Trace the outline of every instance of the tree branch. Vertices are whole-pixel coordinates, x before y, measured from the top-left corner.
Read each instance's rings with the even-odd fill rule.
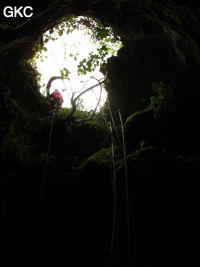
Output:
[[[99,86],[105,82],[105,80],[104,80],[99,83],[88,88],[83,91],[76,97],[75,97],[73,101],[76,102],[82,95],[91,90],[98,86]]]
[[[50,88],[53,81],[59,79],[63,80],[62,76],[54,76],[50,78],[47,84],[46,88],[47,98],[51,97],[50,96]]]
[[[79,94],[74,99],[74,94],[72,95],[71,102],[72,107],[71,111],[68,115],[66,119],[68,122],[71,119],[76,110],[77,106],[76,107],[76,102],[82,95],[98,86],[100,86],[107,80],[104,80],[100,82],[99,83],[92,86],[86,89]]]
[[[76,103],[79,98],[84,94],[98,86],[100,86],[107,80],[105,79],[100,82],[97,78],[98,83],[84,90],[80,93],[74,98],[74,94],[76,93],[72,93],[71,102],[72,108],[70,112],[67,116],[66,120],[68,121],[71,120],[73,115],[76,111],[77,107]],[[48,99],[50,96],[50,88],[53,81],[59,79],[61,80],[66,79],[61,76],[54,76],[50,78],[47,84],[46,90],[47,96]],[[100,98],[98,102],[97,106],[99,104],[100,100]]]

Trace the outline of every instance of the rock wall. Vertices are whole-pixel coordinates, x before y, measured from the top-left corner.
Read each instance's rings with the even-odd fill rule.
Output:
[[[111,258],[111,266],[120,267],[178,266],[182,265],[195,266],[199,258],[196,243],[198,239],[198,192],[200,135],[198,124],[200,89],[199,49],[200,45],[199,10],[196,1],[106,0],[70,0],[52,1],[33,3],[34,16],[26,20],[20,18],[6,19],[1,16],[0,25],[0,160],[1,164],[0,211],[1,219],[0,223],[2,255],[0,262],[1,266],[45,266],[108,266]],[[110,132],[98,122],[68,125],[64,120],[59,118],[54,121],[51,148],[49,152],[48,165],[42,195],[40,190],[44,175],[51,123],[48,113],[48,103],[39,93],[39,87],[37,83],[37,72],[26,61],[32,57],[34,42],[40,40],[42,33],[56,25],[61,18],[71,13],[78,15],[88,15],[100,20],[106,25],[110,25],[121,38],[123,45],[117,56],[108,59],[107,72],[109,82],[107,87],[112,111],[120,109],[124,120],[127,161],[125,165],[122,142],[118,143],[115,132],[114,139],[116,176],[117,210],[115,235],[113,249],[111,254],[111,239],[113,228],[114,203],[113,198],[113,173],[110,143]],[[129,249],[132,257],[128,258],[125,183],[125,167],[127,167],[131,224]],[[152,83],[165,82],[165,90],[153,98]],[[116,121],[119,138],[121,138],[121,128],[113,114]],[[38,213],[38,200],[41,205]]]

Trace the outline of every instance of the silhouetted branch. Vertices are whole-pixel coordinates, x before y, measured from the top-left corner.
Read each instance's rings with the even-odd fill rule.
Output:
[[[71,103],[72,107],[71,111],[68,115],[66,119],[67,121],[71,120],[71,119],[77,108],[77,107],[76,103],[79,98],[84,94],[98,86],[100,86],[106,81],[104,80],[100,82],[99,83],[92,86],[86,89],[80,93],[74,98],[74,93],[72,94]]]
[[[75,97],[73,101],[76,102],[82,95],[91,90],[98,86],[99,86],[105,82],[105,80],[104,80],[99,83],[88,88],[83,91],[76,97]]]
[[[66,120],[68,121],[72,119],[73,114],[75,113],[77,108],[77,104],[76,103],[79,98],[86,93],[91,90],[98,86],[100,86],[107,80],[105,79],[102,81],[97,80],[99,79],[95,79],[99,82],[98,83],[86,89],[81,92],[74,98],[75,93],[73,91],[71,99],[71,105],[72,107],[70,112],[67,116]],[[48,99],[50,96],[50,88],[53,81],[56,80],[60,79],[61,80],[66,79],[61,76],[54,76],[50,78],[47,84],[46,90],[47,96]],[[99,98],[97,106],[99,105],[101,99]],[[101,96],[102,92],[102,88],[101,87],[101,91],[100,98]],[[97,108],[96,106],[95,111]]]
[[[47,96],[48,99],[50,96],[50,88],[53,81],[58,79],[63,80],[62,76],[54,76],[50,78],[47,84],[46,90]]]

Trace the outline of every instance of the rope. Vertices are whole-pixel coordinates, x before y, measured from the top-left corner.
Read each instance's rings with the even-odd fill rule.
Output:
[[[119,145],[121,145],[120,139],[119,136],[115,122],[113,116],[111,115],[115,113],[113,112],[112,112],[109,98],[108,96],[108,101],[109,113],[111,114],[109,114],[111,118],[111,120],[113,124],[116,134]]]
[[[110,248],[109,263],[109,267],[113,266],[112,265],[112,262],[114,246],[115,241],[116,229],[117,211],[117,188],[116,177],[115,160],[115,153],[114,144],[114,140],[112,124],[111,122],[109,123],[111,135],[111,143],[112,167],[113,185],[113,217],[112,232]]]
[[[129,197],[129,183],[128,179],[127,160],[126,147],[125,138],[124,127],[122,118],[120,110],[118,110],[120,122],[121,124],[122,137],[123,147],[124,164],[125,178],[125,190],[126,200],[126,204],[127,228],[127,250],[128,254],[129,266],[131,266],[131,254],[130,247],[131,243],[130,236],[131,232],[130,217]]]
[[[37,211],[40,211],[40,205],[42,197],[43,189],[44,189],[44,185],[47,169],[49,156],[51,141],[52,137],[53,125],[54,114],[53,114],[51,123],[50,130],[48,145],[47,154],[45,163],[45,167],[44,168],[42,180],[40,192],[39,205],[39,210]]]
[[[43,172],[41,184],[40,191],[38,206],[38,211],[36,216],[36,220],[34,234],[34,238],[33,243],[32,252],[30,260],[30,266],[32,266],[33,262],[34,254],[36,246],[36,243],[38,235],[39,221],[40,218],[41,204],[43,192],[44,191],[45,179],[47,171],[49,155],[51,143],[53,129],[53,125],[54,115],[53,113],[50,128],[49,138],[48,142],[48,146],[47,150],[45,163]]]
[[[52,50],[51,53],[52,54],[57,67],[59,71],[60,74],[61,68],[59,66],[58,62],[54,53],[53,52]],[[67,87],[64,81],[64,79],[62,79],[63,84],[66,92],[67,92],[69,100],[71,99],[69,93],[67,89]],[[70,87],[71,89],[71,85],[70,83]],[[71,90],[72,92],[72,89]]]

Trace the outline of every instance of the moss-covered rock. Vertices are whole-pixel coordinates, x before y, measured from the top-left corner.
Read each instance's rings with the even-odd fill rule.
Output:
[[[154,118],[154,114],[152,110],[148,109],[144,109],[146,110],[139,111],[133,114],[127,118],[125,125],[125,133],[126,141],[128,149],[138,149],[144,143],[148,144],[151,146],[156,146],[165,145],[162,139],[163,139],[163,131],[162,126],[157,119]]]
[[[104,166],[109,167],[111,163],[111,149],[109,148],[104,148],[99,151],[93,154],[89,157],[81,164],[80,169],[82,170],[86,168],[89,168],[90,165],[97,166],[101,167],[100,168]]]

